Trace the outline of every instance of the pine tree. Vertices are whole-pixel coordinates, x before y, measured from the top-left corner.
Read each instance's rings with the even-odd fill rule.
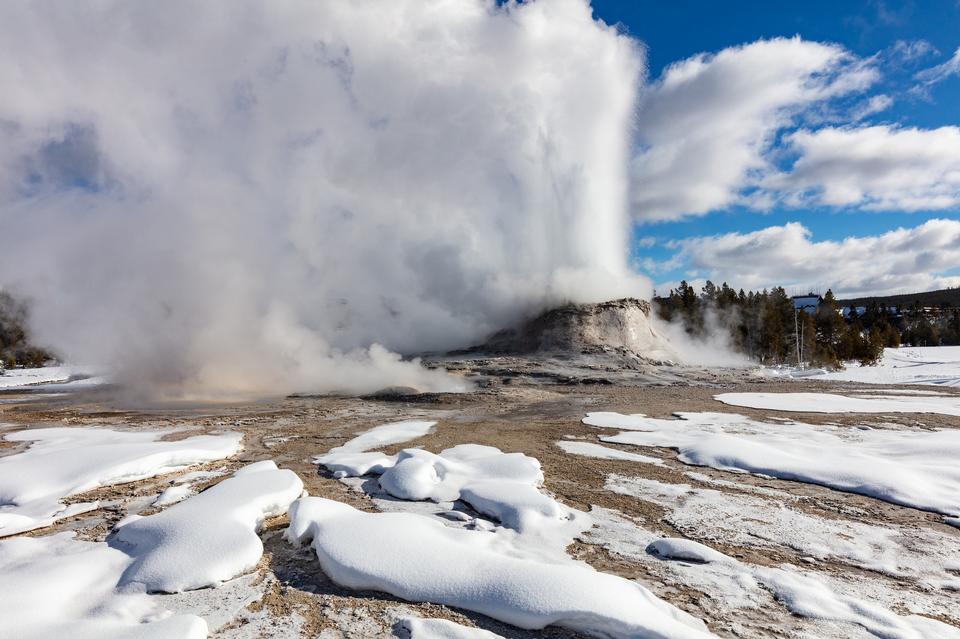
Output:
[[[839,312],[839,308],[832,290],[828,290],[824,297],[815,314],[815,321],[818,345],[817,352],[817,358],[821,363],[832,366],[840,366],[842,357],[840,353],[842,341],[846,332],[846,325]]]

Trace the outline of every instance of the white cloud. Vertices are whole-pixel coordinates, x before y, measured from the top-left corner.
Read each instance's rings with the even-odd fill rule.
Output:
[[[924,90],[954,75],[960,75],[960,46],[950,59],[941,64],[916,73],[914,77],[921,85],[920,90]]]
[[[800,130],[787,137],[784,144],[800,157],[787,172],[770,176],[764,180],[763,187],[769,191],[777,193],[793,206],[824,205],[835,207],[854,207],[871,210],[936,210],[957,207],[960,203],[960,127],[950,126],[929,130],[882,125],[856,128],[824,128],[814,131]]]
[[[868,98],[854,107],[848,116],[851,121],[857,122],[871,115],[882,112],[890,108],[894,104],[894,100],[890,96],[883,94],[878,94]]]
[[[911,62],[930,55],[935,55],[939,53],[937,49],[930,42],[922,39],[908,41],[904,40],[897,40],[890,49],[892,53],[896,58],[905,62]]]
[[[633,183],[632,205],[635,216],[645,220],[675,219],[687,215],[699,215],[742,201],[744,190],[770,169],[767,155],[779,131],[795,122],[798,115],[818,102],[867,88],[878,76],[870,63],[857,59],[841,47],[793,38],[766,40],[723,50],[714,55],[699,55],[671,66],[642,94],[637,128],[640,147],[632,163]]]
[[[867,95],[851,107],[841,106],[842,118],[836,117],[833,99],[865,91],[877,80],[880,55],[865,60],[854,57],[840,46],[793,39],[768,40],[726,49],[714,55],[699,55],[671,66],[642,94],[638,119],[638,149],[632,161],[632,204],[634,216],[641,221],[669,220],[721,210],[737,205],[763,211],[779,204],[798,207],[810,205],[879,210],[943,210],[960,206],[960,136],[955,125],[926,130],[893,126],[852,125],[891,108],[894,99],[888,94]],[[960,72],[960,48],[949,61],[915,75],[924,88]],[[902,60],[915,60],[936,51],[927,41],[898,41],[890,50]],[[790,132],[798,124],[805,128]]]
[[[902,228],[875,236],[850,237],[840,241],[813,241],[811,232],[803,225],[795,222],[751,232],[691,238],[676,242],[678,253],[673,259],[683,263],[689,280],[699,282],[709,279],[718,284],[724,281],[737,288],[752,290],[781,286],[791,290],[832,287],[835,292],[844,296],[918,291],[960,285],[960,276],[941,275],[960,265],[960,220],[936,219],[912,228]],[[657,286],[658,292],[666,292],[674,283],[664,283]]]

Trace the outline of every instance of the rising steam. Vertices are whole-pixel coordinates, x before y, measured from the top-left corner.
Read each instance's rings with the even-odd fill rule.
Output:
[[[527,314],[561,301],[598,301],[626,295],[647,296],[650,290],[626,266],[629,131],[643,60],[635,42],[594,18],[585,0],[542,0],[520,4],[478,0],[223,2],[3,3],[0,12],[0,224],[0,282],[34,299],[35,336],[71,360],[108,366],[121,379],[161,397],[200,393],[217,396],[329,389],[371,390],[391,383],[454,390],[462,382],[392,355],[464,346]]]

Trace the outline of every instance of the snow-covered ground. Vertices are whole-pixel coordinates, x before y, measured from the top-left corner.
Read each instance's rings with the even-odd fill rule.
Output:
[[[172,430],[120,431],[103,428],[60,427],[20,431],[6,434],[3,439],[12,442],[30,442],[26,451],[0,458],[0,537],[48,526],[59,519],[98,508],[97,502],[62,504],[64,498],[101,487],[130,482],[175,471],[193,464],[224,459],[239,451],[242,437],[239,433],[226,433],[218,435],[202,435],[174,441],[160,440]]]
[[[336,501],[308,496],[293,504],[288,538],[298,543],[310,543],[328,577],[348,588],[384,591],[407,600],[438,603],[474,611],[522,628],[540,628],[555,624],[595,635],[621,639],[636,637],[674,637],[678,639],[710,636],[703,623],[658,598],[637,583],[598,571],[573,560],[551,563],[517,554],[497,543],[502,540],[488,532],[447,527],[438,520],[411,513],[366,513]]]
[[[808,482],[953,516],[960,514],[960,430],[921,430],[906,428],[853,428],[784,421],[768,423],[729,413],[677,413],[678,419],[653,419],[640,414],[633,415],[600,412],[588,414],[583,423],[596,427],[623,430],[620,434],[600,436],[603,442],[640,446],[677,448],[681,462]]]
[[[552,625],[607,638],[713,637],[703,620],[722,636],[756,636],[757,625],[737,627],[740,618],[773,616],[786,637],[930,639],[960,639],[952,611],[960,583],[960,536],[928,512],[880,522],[867,501],[893,513],[907,509],[775,479],[805,482],[942,514],[945,524],[960,523],[960,429],[917,427],[888,423],[809,424],[780,417],[752,417],[720,412],[678,413],[675,419],[590,412],[570,437],[554,432],[541,449],[547,469],[589,467],[601,474],[560,477],[551,486],[563,499],[544,489],[544,466],[515,441],[493,446],[447,440],[456,429],[434,432],[440,411],[425,411],[362,432],[347,443],[312,458],[360,495],[316,476],[330,498],[307,496],[298,475],[267,460],[249,464],[201,493],[196,488],[230,472],[235,461],[158,480],[158,475],[235,455],[241,448],[237,432],[167,439],[174,431],[69,426],[8,432],[0,466],[0,555],[0,637],[94,636],[99,637],[243,637],[243,623],[260,618],[259,634],[319,636],[303,616],[252,608],[274,588],[295,590],[296,575],[322,573],[342,589],[385,592],[407,601],[440,604],[530,630]],[[63,504],[72,494],[152,477],[136,499],[148,516],[128,515],[109,532],[43,534],[38,528],[97,507],[97,503]],[[742,394],[718,398],[777,410],[814,403],[836,412],[862,404],[911,408],[954,398],[949,392],[910,389],[846,395]],[[387,628],[414,639],[494,639],[500,635],[435,617],[436,607],[393,601],[375,635]],[[302,448],[290,458],[291,441],[312,447],[315,423],[299,434],[272,429],[257,449],[258,425],[248,431],[247,454],[305,461],[316,449]],[[382,449],[428,437],[424,444],[387,455]],[[261,531],[265,519],[286,513],[291,521],[283,538],[281,519]],[[629,568],[606,573],[609,557],[626,558]],[[816,502],[824,493],[855,502]],[[242,428],[232,420],[207,426]],[[380,423],[406,413],[392,409]],[[30,529],[35,538],[9,536]],[[576,483],[573,500],[563,486]]]
[[[285,514],[290,505],[303,491],[303,482],[291,470],[279,470],[273,461],[262,461],[241,468],[230,478],[195,496],[148,517],[131,517],[121,522],[109,540],[111,546],[121,549],[134,559],[121,578],[120,585],[138,584],[149,592],[178,592],[216,585],[253,569],[263,554],[263,546],[257,532],[265,518]]]
[[[625,639],[632,637],[710,637],[703,623],[660,599],[638,583],[594,570],[587,564],[570,559],[563,551],[575,537],[593,525],[588,515],[563,505],[538,489],[544,478],[538,460],[519,453],[506,454],[493,447],[465,444],[435,454],[419,449],[406,449],[396,456],[381,456],[376,465],[352,458],[355,446],[365,448],[375,428],[316,460],[348,477],[368,473],[379,474],[379,488],[404,501],[429,500],[448,505],[452,513],[455,500],[466,503],[477,512],[491,517],[500,525],[463,527],[445,525],[440,519],[413,512],[366,513],[333,500],[307,496],[292,505],[287,539],[296,544],[311,544],[326,574],[339,584],[351,588],[384,591],[404,599],[444,604],[481,613],[521,628],[540,628],[555,624],[594,635]]]
[[[960,395],[936,395],[898,394],[894,390],[882,394],[876,393],[856,394],[812,393],[808,392],[792,393],[724,393],[716,395],[715,399],[729,405],[743,407],[792,412],[827,413],[862,413],[866,414],[915,413],[937,414],[960,416]]]
[[[203,619],[193,615],[166,616],[156,599],[143,593],[121,591],[117,589],[118,580],[130,562],[128,555],[105,544],[77,540],[71,532],[34,538],[24,537],[0,540],[0,637],[7,639],[46,639],[54,637],[69,637],[107,639],[204,639],[207,635],[207,626]]]
[[[933,611],[910,611],[911,599],[898,597],[898,588],[886,589],[860,577],[851,581],[845,581],[816,572],[803,570],[791,565],[769,566],[752,564],[735,559],[701,543],[681,538],[663,538],[609,510],[594,508],[591,512],[599,525],[584,538],[589,542],[603,546],[611,552],[642,564],[665,580],[710,594],[709,607],[735,619],[751,611],[769,615],[774,607],[785,606],[792,614],[810,620],[804,633],[794,636],[848,639],[867,635],[886,639],[960,639],[960,629],[919,614]],[[621,494],[645,497],[649,495],[643,488],[636,492],[615,478],[613,487]],[[715,514],[703,513],[700,523],[717,519]],[[952,593],[946,591],[943,606],[952,605]]]
[[[900,525],[877,525],[842,519],[828,519],[803,511],[803,502],[785,492],[768,489],[762,494],[723,491],[718,488],[706,488],[684,483],[668,483],[650,479],[610,474],[605,483],[605,488],[619,494],[636,497],[664,508],[664,520],[681,533],[729,546],[771,550],[786,547],[809,559],[820,561],[826,560],[880,573],[896,578],[907,578],[920,581],[929,586],[951,585],[960,588],[960,579],[948,570],[960,559],[960,536],[948,532],[918,529]],[[688,472],[690,477],[709,484],[709,478]]]
[[[332,449],[325,454],[315,457],[315,462],[324,466],[339,477],[363,475],[372,472],[380,472],[396,463],[397,455],[388,456],[380,452],[367,452],[373,449],[409,441],[427,434],[437,422],[429,421],[405,421],[380,426],[363,433],[341,446]]]
[[[880,362],[874,366],[860,366],[857,362],[850,363],[841,371],[783,369],[779,372],[793,377],[881,384],[924,384],[951,387],[960,387],[960,346],[941,346],[939,347],[912,347],[886,348]]]
[[[72,366],[51,366],[38,368],[21,368],[5,369],[0,376],[0,389],[10,389],[51,384],[74,387],[83,385],[87,386],[104,383],[104,378],[90,375],[84,368]]]
[[[264,518],[285,513],[291,502],[302,494],[303,482],[290,470],[279,470],[272,461],[248,465],[223,482],[160,513],[145,517],[132,516],[121,522],[107,543],[79,541],[70,532],[35,538],[11,538],[0,542],[0,637],[56,637],[60,636],[177,639],[203,639],[209,630],[204,619],[192,614],[166,614],[158,598],[146,596],[145,592],[175,592],[219,584],[254,568],[264,551],[257,531]]]
[[[570,535],[642,561],[669,564],[674,580],[707,593],[712,604],[728,612],[782,605],[793,615],[810,619],[815,633],[833,637],[861,636],[853,628],[875,636],[917,639],[960,638],[960,630],[928,617],[948,607],[960,583],[955,574],[960,543],[953,535],[820,518],[790,507],[791,495],[757,487],[755,496],[611,475],[605,488],[661,506],[672,528],[734,546],[776,549],[788,546],[813,561],[831,561],[914,581],[929,592],[923,599],[903,594],[886,583],[864,589],[855,583],[789,565],[759,565],[743,562],[689,539],[666,539],[603,509],[593,508],[589,515],[558,504],[546,493],[532,499],[529,492],[543,481],[538,464],[531,458],[479,446],[462,445],[437,454],[410,448],[374,468],[362,461],[350,470],[334,455],[325,458],[351,485],[373,493],[380,489],[395,498],[388,513],[365,513],[330,499],[304,498],[292,507],[288,538],[297,543],[310,543],[328,576],[350,588],[382,590],[408,600],[437,602],[479,612],[521,627],[537,628],[552,624],[613,637],[698,635],[703,629],[666,608],[649,592],[640,597],[622,581],[568,559],[563,552]],[[602,413],[587,416],[585,423],[632,430],[602,439],[616,443],[679,447],[683,459],[698,443],[717,458],[741,448],[775,463],[804,443],[811,454],[798,453],[813,468],[817,451],[835,450],[822,464],[835,470],[855,458],[861,464],[848,479],[855,483],[857,471],[873,482],[875,497],[888,498],[881,490],[908,492],[919,501],[938,501],[950,513],[958,509],[958,474],[934,496],[923,496],[924,484],[937,485],[935,473],[960,452],[960,439],[927,432],[843,429],[780,421],[771,425],[736,415],[687,413],[681,421]],[[583,441],[564,440],[556,445],[574,455],[663,466],[661,460]],[[494,526],[462,525],[474,517],[454,507],[459,502],[493,518]],[[436,622],[437,637],[488,636]],[[356,483],[345,477],[371,469],[378,482]],[[494,485],[485,499],[477,502],[473,483]],[[537,552],[524,538],[530,536],[551,552]],[[438,509],[422,509],[415,500],[437,501]],[[451,516],[446,524],[436,517],[445,507]],[[742,465],[716,464],[718,468],[743,471]],[[432,624],[411,622],[406,627],[415,629]],[[737,485],[701,476],[700,481]],[[390,548],[377,540],[390,537]]]

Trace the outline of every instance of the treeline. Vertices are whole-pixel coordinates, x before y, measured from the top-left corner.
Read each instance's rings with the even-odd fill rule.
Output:
[[[939,290],[881,296],[864,297],[841,300],[839,302],[842,306],[847,307],[851,306],[864,307],[872,303],[879,305],[882,304],[889,308],[895,308],[900,307],[904,308],[916,306],[923,307],[937,307],[955,309],[960,307],[960,288],[954,287]]]
[[[881,357],[884,347],[897,347],[903,341],[901,329],[887,309],[869,309],[861,315],[852,312],[846,320],[832,292],[828,291],[817,309],[795,310],[793,301],[782,287],[757,292],[732,289],[725,283],[718,287],[709,280],[699,293],[684,281],[667,296],[654,298],[654,306],[659,316],[668,321],[681,323],[688,334],[696,338],[706,338],[719,331],[725,333],[731,346],[755,360],[767,364],[797,363],[798,361],[818,366],[840,367],[843,361],[856,360],[867,365],[875,363]]]
[[[39,367],[53,359],[53,355],[47,350],[31,344],[28,331],[29,306],[23,301],[15,298],[7,292],[0,290],[0,372],[5,368],[13,368],[18,366],[29,367]]]

